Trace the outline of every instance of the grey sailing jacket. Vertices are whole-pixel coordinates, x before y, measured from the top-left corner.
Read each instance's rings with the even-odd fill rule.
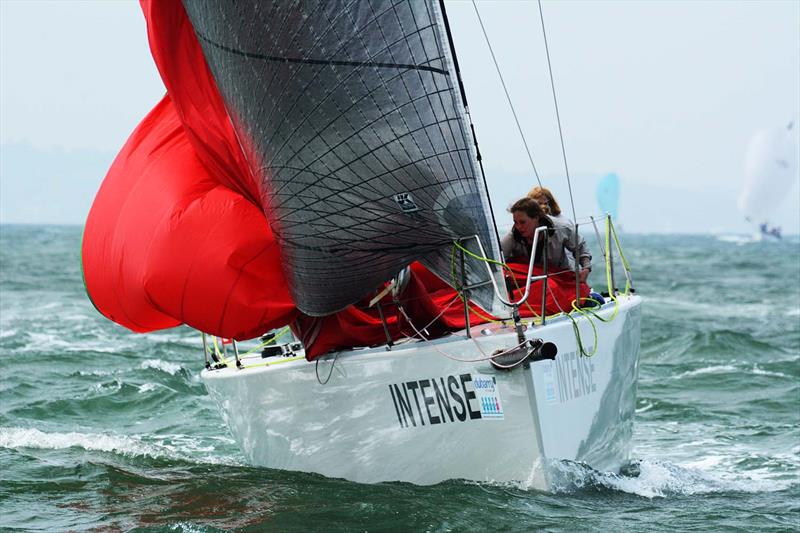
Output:
[[[575,243],[575,232],[573,224],[562,217],[547,217],[545,224],[551,228],[547,251],[548,259],[548,268],[554,272],[565,270],[574,270],[574,255],[578,256],[581,267],[591,269],[591,254],[582,235],[578,234],[577,247]],[[531,254],[531,245],[514,228],[501,239],[501,248],[507,262],[528,262]],[[541,265],[542,252],[540,243],[536,256],[536,263]],[[577,250],[577,254],[573,253]]]

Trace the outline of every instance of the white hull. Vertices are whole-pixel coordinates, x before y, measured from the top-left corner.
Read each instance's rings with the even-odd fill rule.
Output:
[[[640,296],[619,296],[619,314],[609,324],[595,320],[599,339],[597,352],[592,358],[580,357],[571,321],[565,316],[526,331],[527,338],[540,338],[558,345],[558,358],[504,371],[495,370],[488,361],[462,362],[445,357],[442,352],[460,359],[480,359],[476,341],[486,354],[518,345],[514,330],[495,327],[489,336],[479,333],[488,326],[474,327],[475,342],[457,334],[431,342],[414,342],[394,347],[390,352],[380,348],[347,351],[324,357],[317,368],[321,381],[331,375],[326,385],[319,382],[314,364],[301,358],[240,370],[229,368],[203,371],[202,377],[248,461],[258,466],[316,473],[360,482],[403,481],[427,485],[450,479],[522,483],[532,488],[548,488],[546,464],[551,460],[582,461],[601,471],[617,470],[628,460],[634,415],[640,339]],[[593,335],[586,318],[578,318],[584,343],[591,347]],[[611,316],[614,306],[612,302],[599,311],[601,316]]]

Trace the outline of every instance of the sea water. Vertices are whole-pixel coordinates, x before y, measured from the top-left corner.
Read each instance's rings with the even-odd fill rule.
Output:
[[[623,249],[632,266],[635,286],[643,298],[642,347],[632,466],[621,474],[594,471],[578,463],[553,464],[554,491],[541,493],[522,486],[454,481],[423,487],[402,483],[366,485],[314,475],[248,467],[198,378],[203,360],[200,335],[186,327],[138,336],[102,318],[86,297],[81,279],[79,227],[0,226],[0,528],[29,530],[248,531],[793,531],[800,529],[800,243],[796,237],[780,242],[756,242],[701,236],[622,236]],[[513,443],[496,453],[514,453]]]

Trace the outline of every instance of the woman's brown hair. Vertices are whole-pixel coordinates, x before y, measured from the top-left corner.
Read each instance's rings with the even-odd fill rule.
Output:
[[[512,213],[517,212],[524,212],[528,217],[543,220],[546,214],[540,205],[535,200],[530,197],[525,197],[518,200],[508,208],[508,212]]]
[[[549,189],[537,186],[530,190],[527,196],[535,200],[542,197],[545,198],[551,214],[558,217],[561,213],[560,206]]]

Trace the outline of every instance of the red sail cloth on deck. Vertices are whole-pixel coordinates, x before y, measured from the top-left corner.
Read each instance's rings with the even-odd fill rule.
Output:
[[[453,289],[419,263],[414,263],[411,268],[412,274],[411,279],[399,299],[411,323],[400,312],[390,296],[383,297],[380,302],[386,325],[385,329],[377,306],[367,308],[367,301],[327,317],[310,317],[300,314],[292,325],[292,329],[305,345],[307,358],[313,359],[325,353],[355,346],[370,346],[386,344],[388,335],[394,341],[407,336],[416,337],[417,331],[426,328],[425,337],[432,338],[465,328],[464,304]],[[572,303],[575,299],[575,275],[571,272],[564,272],[549,279],[545,308],[548,315],[572,310]],[[543,285],[541,281],[533,282],[525,305],[520,306],[520,313],[524,318],[541,314],[541,306]],[[511,298],[515,301],[523,296],[528,265],[511,263],[509,281],[512,276],[520,288],[511,291]],[[472,326],[489,322],[496,318],[470,304],[470,322]],[[580,298],[587,298],[590,290],[587,284],[580,284]],[[543,273],[539,267],[535,267],[534,276]]]

